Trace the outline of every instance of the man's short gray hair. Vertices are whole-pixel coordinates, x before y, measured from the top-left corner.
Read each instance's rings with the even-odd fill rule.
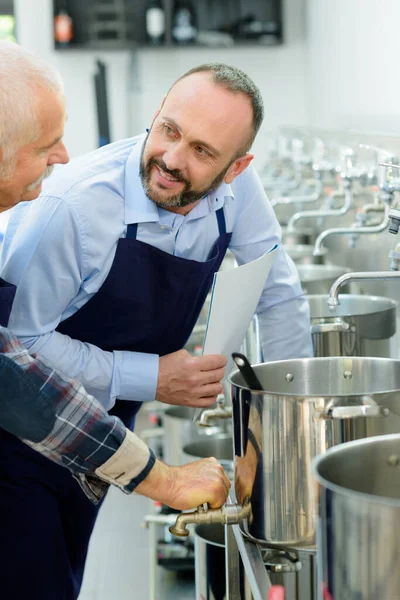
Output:
[[[192,68],[179,78],[174,84],[183,79],[195,73],[210,72],[214,82],[222,86],[233,93],[242,93],[248,97],[251,103],[253,111],[253,125],[252,132],[245,147],[240,149],[239,154],[244,154],[250,149],[263,121],[264,113],[264,109],[262,97],[260,90],[249,76],[243,71],[235,67],[222,63],[207,63]]]
[[[34,88],[38,86],[62,94],[64,93],[62,79],[58,72],[43,60],[15,43],[7,41],[0,40],[0,147],[3,156],[0,165],[0,177],[10,177],[14,167],[15,154],[19,147],[34,141],[41,135],[37,112],[38,107]]]

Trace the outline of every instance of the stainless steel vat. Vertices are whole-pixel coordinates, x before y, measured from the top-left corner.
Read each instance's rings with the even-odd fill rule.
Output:
[[[230,598],[227,585],[225,567],[225,530],[224,525],[214,524],[212,525],[198,525],[195,529],[195,570],[196,600],[225,600]],[[242,561],[239,559],[238,569],[238,573],[235,574],[237,579],[237,589],[235,589],[235,598],[240,598],[240,600],[252,600],[253,597],[251,593],[250,587],[246,579]]]
[[[221,432],[221,427],[217,426],[204,427],[200,427],[195,423],[192,422],[194,412],[194,408],[179,406],[172,406],[165,410],[163,418],[164,440],[164,452],[163,457],[166,463],[172,465],[180,465],[187,461],[183,460],[182,451],[183,446],[190,441],[206,439],[207,441],[212,436]]]
[[[284,244],[283,247],[287,254],[291,257],[295,264],[323,264],[326,251],[322,255],[316,256],[313,255],[314,245],[304,244],[288,245]]]
[[[254,369],[265,391],[261,392],[249,390],[238,370],[231,373],[235,464],[235,495],[240,504],[247,497],[251,498],[252,517],[243,521],[241,526],[244,533],[254,540],[284,548],[315,547],[315,490],[311,473],[311,460],[330,447],[343,442],[375,435],[400,432],[400,361],[390,359],[359,357],[354,358],[330,357],[279,361],[256,365]]]
[[[231,434],[223,434],[219,433],[208,437],[205,439],[197,439],[184,445],[182,453],[184,463],[193,461],[202,458],[215,457],[229,474],[232,474],[233,470],[233,440]]]
[[[288,246],[299,245],[313,245],[317,237],[318,233],[315,227],[300,228],[292,229],[287,229],[287,227],[282,227],[282,243]]]
[[[391,299],[382,297],[346,294],[340,297],[340,305],[333,308],[329,307],[327,303],[328,295],[311,295],[306,297],[310,306],[311,328],[315,356],[323,357],[332,356],[360,356],[397,357],[396,328],[396,316],[398,303]]]
[[[390,435],[352,442],[330,450],[313,463],[313,472],[319,484],[319,508],[317,561],[320,598],[331,598],[335,600],[393,600],[400,597],[400,572],[399,568],[400,552],[400,435]]]
[[[313,295],[318,294],[328,294],[331,286],[337,278],[345,273],[350,272],[348,268],[341,266],[333,265],[301,264],[297,264],[296,267],[298,271],[303,290],[305,294]],[[341,291],[347,292],[350,290],[345,288]]]

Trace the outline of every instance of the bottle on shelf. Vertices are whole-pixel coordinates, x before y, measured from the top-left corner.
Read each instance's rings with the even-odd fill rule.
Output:
[[[161,0],[149,0],[146,10],[145,20],[147,37],[150,44],[158,45],[164,43],[165,27],[165,12]]]
[[[198,31],[197,26],[197,18],[193,2],[190,0],[176,0],[174,7],[172,18],[172,37],[175,43],[180,44],[189,44],[196,41]]]
[[[61,47],[65,47],[69,45],[73,38],[73,22],[67,8],[67,4],[66,0],[60,0],[58,3],[59,6],[58,11],[54,18],[54,38],[57,46]]]

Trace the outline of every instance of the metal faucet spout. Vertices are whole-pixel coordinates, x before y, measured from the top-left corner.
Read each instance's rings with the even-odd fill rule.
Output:
[[[361,234],[370,234],[379,233],[387,229],[389,222],[389,205],[385,204],[383,220],[378,225],[359,227],[333,228],[323,231],[317,238],[315,242],[313,254],[315,256],[319,256],[323,255],[323,245],[326,239],[327,238],[333,235],[346,234],[356,235]]]
[[[235,504],[227,504],[217,509],[204,509],[202,505],[194,512],[181,513],[177,518],[175,524],[169,527],[170,534],[180,537],[186,537],[189,535],[188,524],[210,524],[214,523],[223,524],[237,524],[246,518],[251,518],[251,506],[250,501],[247,497],[243,505]]]
[[[330,307],[335,307],[340,304],[338,296],[341,287],[351,281],[358,281],[381,280],[388,280],[400,278],[400,271],[378,271],[376,272],[372,271],[370,272],[360,272],[346,273],[340,277],[332,284],[327,302]]]

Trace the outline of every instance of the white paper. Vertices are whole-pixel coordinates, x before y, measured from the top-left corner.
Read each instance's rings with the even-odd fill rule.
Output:
[[[224,354],[229,359],[225,372],[227,376],[230,372],[232,365],[231,353],[239,350],[257,306],[268,275],[274,259],[277,246],[275,246],[259,258],[251,262],[227,271],[221,271],[215,274],[211,294],[211,299],[203,348],[203,354]]]
[[[275,257],[276,245],[261,257],[251,262],[227,271],[221,271],[215,274],[211,294],[211,299],[203,348],[203,354],[222,354],[227,357],[228,363],[225,369],[225,378],[231,372],[233,365],[231,354],[239,350],[256,309],[269,272]],[[194,417],[194,421],[200,413],[200,409],[196,409]]]

